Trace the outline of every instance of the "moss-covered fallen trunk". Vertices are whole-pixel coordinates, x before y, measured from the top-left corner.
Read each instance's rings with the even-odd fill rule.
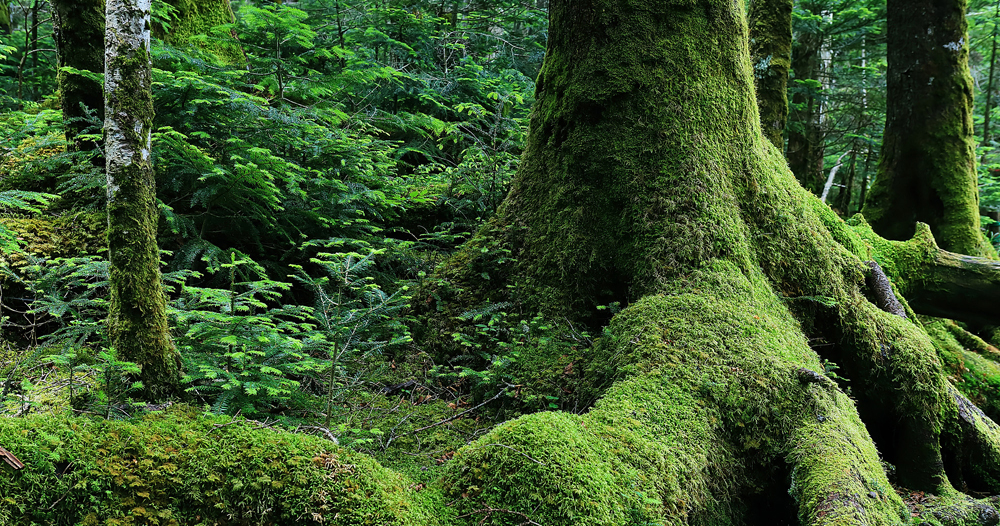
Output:
[[[200,411],[182,406],[128,421],[110,421],[51,415],[0,419],[0,444],[18,456],[26,467],[16,472],[0,464],[0,526],[141,524],[178,525],[248,524],[433,525],[449,515],[434,491],[417,492],[406,478],[381,467],[372,458],[338,447],[326,439],[275,431],[246,420],[202,415]]]

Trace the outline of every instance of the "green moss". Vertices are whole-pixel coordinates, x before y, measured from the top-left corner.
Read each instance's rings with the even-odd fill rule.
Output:
[[[849,399],[822,375],[804,376],[803,369],[823,370],[782,302],[761,279],[747,279],[730,264],[718,263],[670,294],[647,296],[616,316],[595,351],[614,377],[620,378],[591,412],[581,417],[557,413],[533,415],[505,424],[458,453],[443,483],[448,497],[457,499],[461,514],[489,508],[512,510],[543,524],[622,524],[641,520],[651,524],[732,524],[748,511],[731,500],[751,481],[765,485],[774,482],[754,478],[787,455],[797,469],[792,490],[804,510],[812,509],[820,495],[845,512],[855,509],[842,499],[834,503],[829,495],[865,496],[876,490],[879,496],[866,524],[889,524],[901,517],[901,502],[891,490],[873,446]],[[509,517],[487,517],[485,524],[504,524]],[[802,378],[819,378],[823,388]]]
[[[418,525],[436,525],[447,508],[430,490],[410,492],[410,481],[383,468],[369,458],[338,447],[325,440],[263,428],[252,422],[202,416],[190,409],[178,406],[164,413],[149,414],[135,420],[109,421],[54,415],[0,420],[0,442],[27,465],[23,471],[0,470],[0,522],[60,524],[243,524],[296,523]]]
[[[996,363],[1000,356],[1000,351],[960,328],[953,321],[933,318],[923,318],[922,322],[932,341],[952,384],[986,414],[990,418],[995,420],[1000,419],[1000,366]]]
[[[995,517],[997,502],[997,498],[987,499],[974,499],[966,495],[955,493],[944,496],[925,495],[918,493],[908,495],[907,505],[915,523],[931,526],[975,526],[989,522],[990,517]]]
[[[916,284],[912,281],[921,279],[926,273],[921,271],[933,262],[938,247],[929,228],[924,224],[918,224],[912,238],[906,241],[896,241],[888,240],[876,234],[861,214],[857,214],[847,222],[853,232],[869,245],[873,260],[878,263],[897,289],[905,296]]]
[[[879,456],[857,415],[852,403],[843,393],[827,391],[814,384],[811,389],[815,392],[810,410],[795,433],[788,459],[795,465],[790,492],[797,504],[800,524],[870,525],[908,523],[909,513],[885,476]]]

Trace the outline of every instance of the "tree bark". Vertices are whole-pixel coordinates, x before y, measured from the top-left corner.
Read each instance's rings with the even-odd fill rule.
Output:
[[[155,203],[155,182],[151,162],[151,131],[154,114],[151,88],[150,33],[150,0],[108,0],[106,10],[105,116],[108,204],[109,284],[110,292],[108,327],[110,341],[120,358],[139,364],[144,397],[151,400],[160,399],[176,392],[179,382],[179,356],[169,337],[166,316],[166,303],[161,281],[156,233],[158,210]]]
[[[988,259],[968,256],[938,249],[932,262],[920,276],[920,281],[913,286],[909,296],[909,302],[915,311],[922,314],[956,320],[972,324],[977,327],[996,325],[997,321],[995,310],[1000,293],[1000,262]]]
[[[878,234],[891,239],[904,240],[913,237],[917,221],[928,224],[941,248],[954,252],[979,256],[991,254],[991,250],[979,230],[979,212],[972,116],[972,82],[968,68],[968,51],[964,0],[890,0],[888,6],[888,35],[887,118],[881,157],[876,178],[868,195],[863,214]]]
[[[782,152],[784,145],[784,131],[788,113],[787,85],[792,52],[792,0],[755,0],[751,2],[749,23],[751,54],[754,71],[755,86],[762,130],[767,138]]]
[[[52,11],[54,22],[54,38],[56,43],[59,69],[58,76],[66,139],[71,149],[78,151],[100,150],[101,146],[99,142],[79,138],[85,129],[93,124],[87,119],[89,113],[103,122],[104,116],[104,101],[103,88],[98,80],[92,80],[80,74],[63,71],[64,67],[96,73],[104,72],[104,22],[105,8],[103,0],[53,0]],[[104,161],[98,161],[98,165],[102,165]]]

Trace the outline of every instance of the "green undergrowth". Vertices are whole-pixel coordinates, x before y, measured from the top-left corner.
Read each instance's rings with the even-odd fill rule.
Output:
[[[494,425],[493,414],[487,409],[461,414],[471,408],[470,404],[457,398],[450,401],[436,397],[441,393],[419,386],[409,387],[402,392],[385,395],[378,392],[362,391],[353,395],[340,407],[331,422],[330,430],[337,435],[340,444],[371,456],[383,465],[404,474],[421,483],[429,483],[437,477],[444,464],[473,437],[486,433]]]
[[[431,489],[414,489],[412,480],[386,469],[367,456],[338,446],[325,439],[278,431],[239,418],[208,416],[186,406],[175,406],[164,412],[151,413],[129,420],[102,420],[62,415],[49,415],[0,420],[0,442],[27,465],[22,471],[0,470],[0,525],[155,524],[255,524],[430,525],[442,523],[448,510]]]

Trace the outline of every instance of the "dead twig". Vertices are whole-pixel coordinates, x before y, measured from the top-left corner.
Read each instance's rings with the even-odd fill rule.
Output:
[[[527,526],[532,525],[537,526],[541,526],[540,524],[534,521],[524,513],[505,509],[488,507],[487,506],[481,509],[472,511],[468,513],[459,516],[456,518],[463,518],[482,513],[485,516],[477,523],[480,525],[484,524],[486,520],[490,518],[493,513],[504,513],[519,516],[525,520],[517,525],[520,526]]]
[[[450,422],[463,416],[497,399],[501,396],[506,393],[506,389],[503,389],[490,399],[483,402],[473,407],[455,415],[432,424],[412,431],[411,434],[415,434],[424,430],[428,429]]]

